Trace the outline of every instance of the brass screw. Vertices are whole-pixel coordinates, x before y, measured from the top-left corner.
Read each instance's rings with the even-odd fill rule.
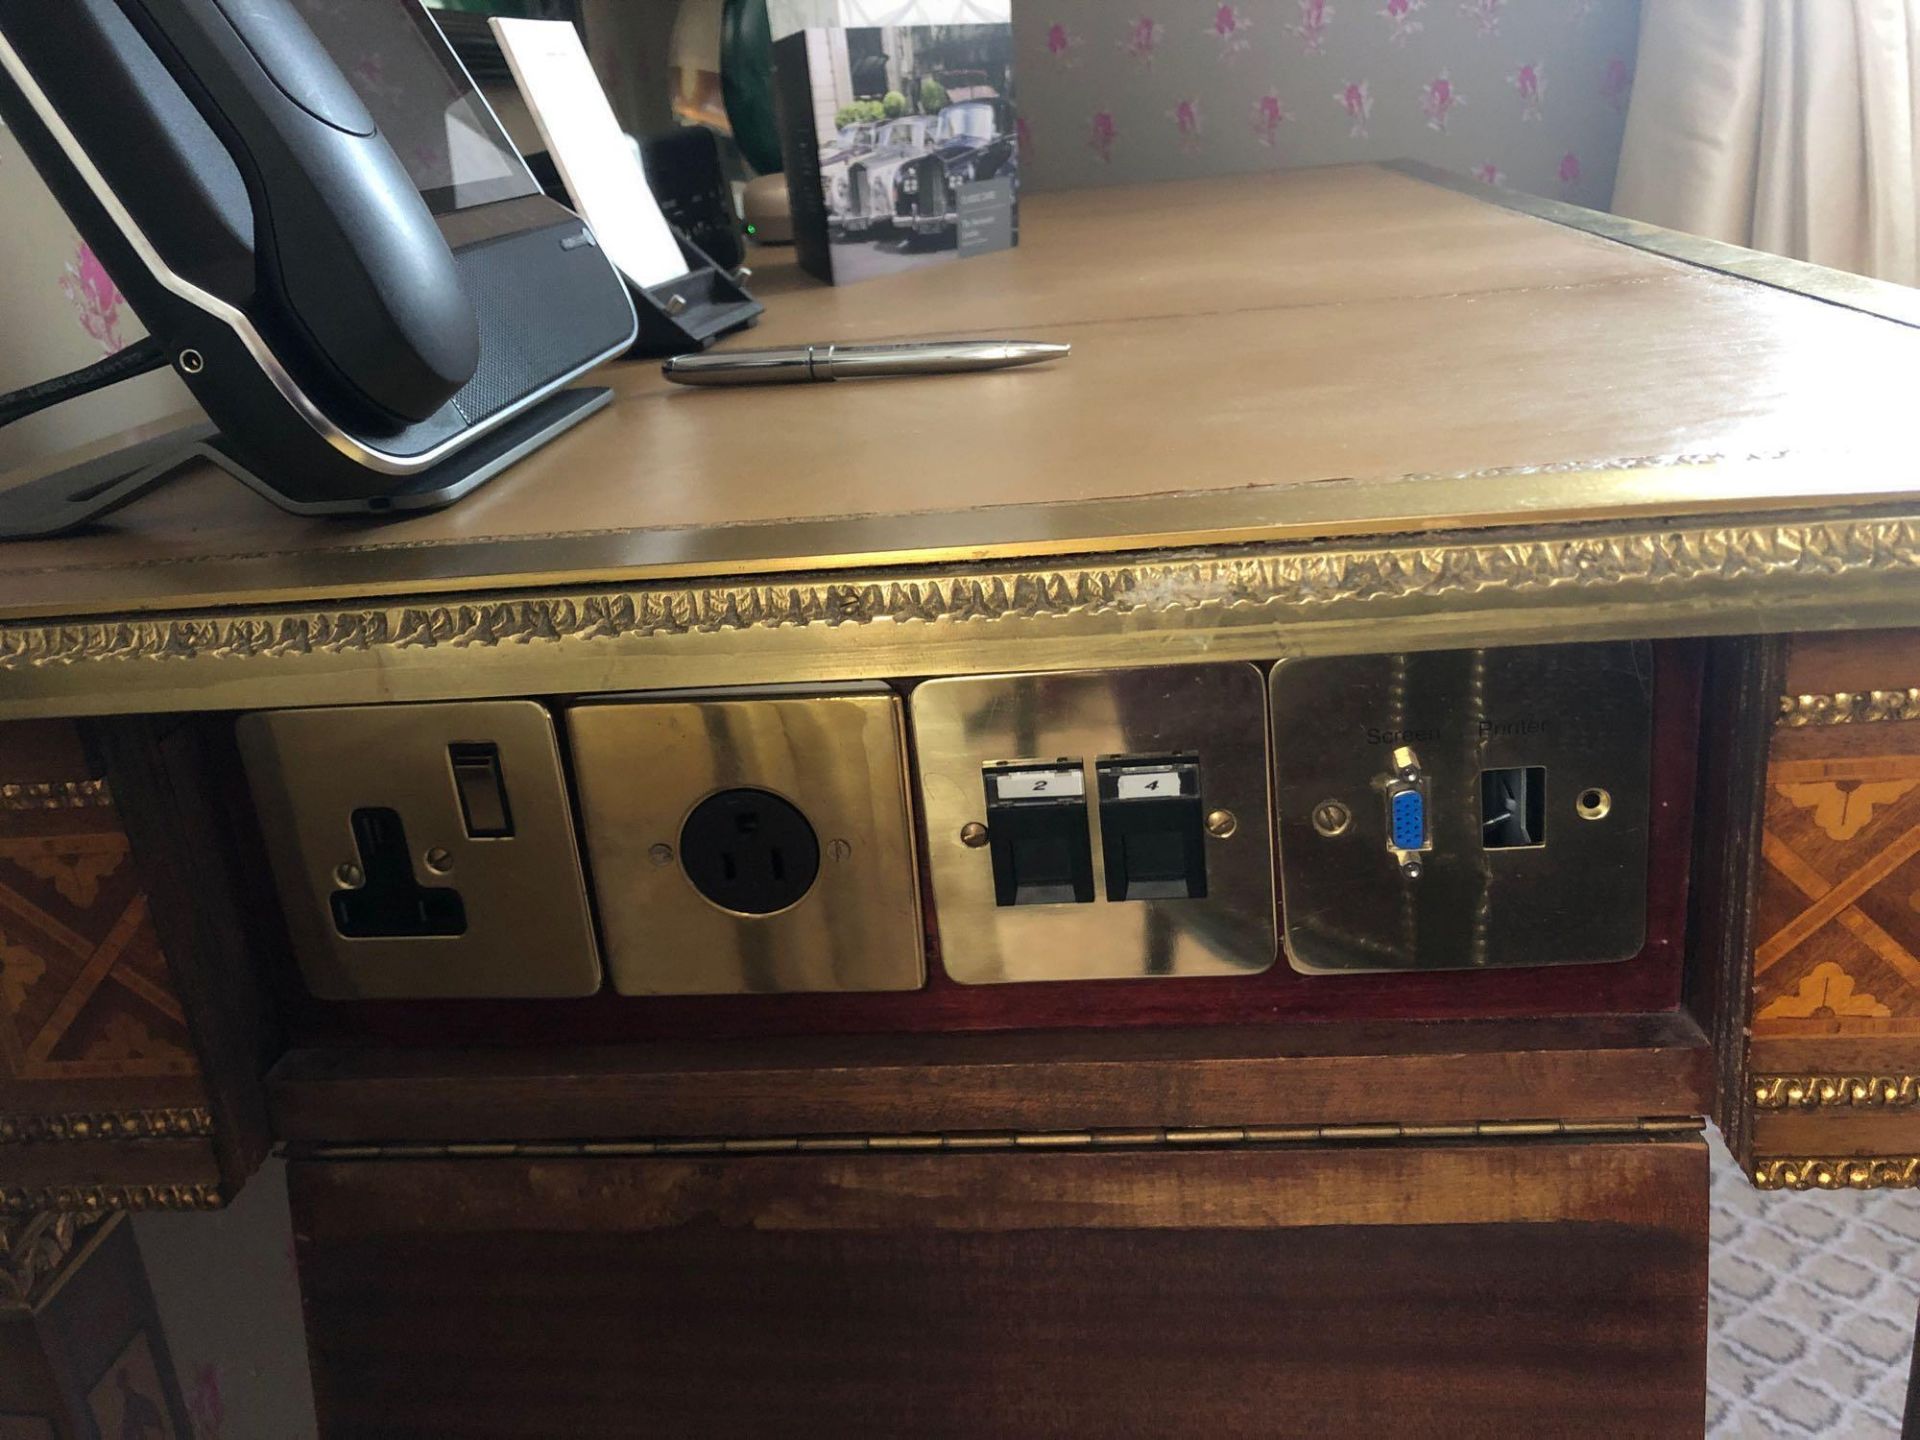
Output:
[[[1351,824],[1352,816],[1349,806],[1337,800],[1326,800],[1316,806],[1312,813],[1312,822],[1317,832],[1325,837],[1332,838],[1345,832]]]
[[[979,848],[987,844],[989,837],[988,829],[984,824],[977,822],[967,822],[961,829],[959,836],[962,843],[970,848]]]
[[[1237,817],[1230,811],[1223,809],[1217,809],[1208,813],[1205,819],[1205,826],[1209,835],[1219,839],[1225,839],[1231,837],[1237,829]]]
[[[437,874],[444,874],[452,868],[453,862],[451,855],[445,848],[436,846],[428,850],[424,857],[427,868]]]
[[[344,862],[335,869],[334,876],[335,884],[341,888],[359,888],[364,882],[364,874],[359,866],[350,862]]]
[[[842,838],[835,838],[829,842],[827,849],[829,857],[836,863],[843,863],[850,858],[852,851],[851,843]]]
[[[664,843],[656,843],[650,847],[648,853],[651,863],[658,867],[665,866],[673,862],[674,856],[672,847]]]

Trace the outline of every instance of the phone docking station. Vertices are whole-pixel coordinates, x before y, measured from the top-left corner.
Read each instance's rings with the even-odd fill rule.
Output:
[[[193,453],[209,458],[281,506],[302,513],[372,513],[444,506],[607,402],[607,391],[566,388],[571,380],[633,345],[639,326],[627,287],[582,220],[541,190],[431,17],[413,0],[76,0],[54,7],[30,0],[0,0],[0,113],[150,333],[151,363],[88,379],[100,366],[39,388],[57,399],[166,362],[180,374],[212,425],[141,452],[50,475],[0,494],[0,537],[58,533],[136,498]]]

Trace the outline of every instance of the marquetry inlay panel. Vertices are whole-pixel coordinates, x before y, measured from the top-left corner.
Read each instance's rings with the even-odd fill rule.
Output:
[[[1916,1083],[1920,1059],[1920,700],[1920,632],[1899,631],[1796,638],[1769,754],[1754,924],[1752,1015],[1746,1091],[1752,1117],[1751,1172],[1762,1188],[1847,1189],[1912,1186],[1920,1123]]]
[[[1920,1044],[1920,724],[1902,721],[1871,727],[1797,730],[1778,737],[1768,775],[1754,963],[1754,1032],[1755,1036],[1912,1035]],[[1864,738],[1883,742],[1869,748],[1857,743]]]
[[[0,1213],[217,1204],[211,1148],[214,1120],[184,1010],[159,941],[143,875],[112,793],[69,724],[0,725]]]
[[[95,805],[66,809],[0,811],[0,1075],[13,1082],[190,1075],[197,1071],[180,1003],[173,991],[127,838],[110,806]]]

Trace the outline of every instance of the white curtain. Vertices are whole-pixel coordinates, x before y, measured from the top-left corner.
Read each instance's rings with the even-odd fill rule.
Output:
[[[1617,214],[1889,280],[1920,283],[1920,0],[1644,0],[1637,69],[1613,203]]]

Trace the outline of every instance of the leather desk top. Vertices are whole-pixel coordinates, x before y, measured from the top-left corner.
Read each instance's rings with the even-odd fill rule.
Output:
[[[1526,214],[1392,168],[1354,167],[1027,197],[1017,250],[836,289],[814,285],[778,263],[764,271],[765,321],[732,345],[975,334],[1072,341],[1070,361],[1013,373],[714,392],[668,386],[650,361],[609,366],[614,406],[444,512],[383,522],[294,518],[211,471],[186,476],[82,536],[0,546],[0,617],[67,617],[549,583],[755,574],[1283,539],[1473,530],[1539,522],[1741,513],[1899,500],[1914,488],[1908,435],[1920,334],[1908,325],[1571,228],[1586,213]]]

